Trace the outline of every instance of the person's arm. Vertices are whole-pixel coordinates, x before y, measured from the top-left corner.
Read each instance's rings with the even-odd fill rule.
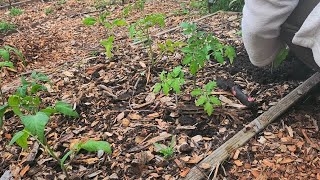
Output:
[[[279,39],[280,31],[280,27],[286,20],[291,13],[298,4],[299,0],[245,0],[245,5],[243,10],[242,29],[243,42],[249,56],[250,60],[254,65],[259,66],[265,66],[273,62],[279,51],[285,46],[283,42]]]

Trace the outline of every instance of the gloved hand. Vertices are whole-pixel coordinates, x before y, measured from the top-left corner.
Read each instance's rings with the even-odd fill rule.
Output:
[[[293,53],[313,69],[319,70],[320,62],[320,35],[320,4],[318,4],[320,0],[293,0],[245,0],[245,5],[243,10],[242,29],[243,41],[251,62],[257,66],[265,66],[273,62],[279,51],[287,44]]]

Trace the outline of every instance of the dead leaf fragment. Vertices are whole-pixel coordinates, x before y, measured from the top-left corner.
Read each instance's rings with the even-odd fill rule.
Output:
[[[236,165],[239,167],[243,165],[243,162],[239,160],[235,160],[234,163]]]
[[[285,164],[293,162],[294,160],[290,158],[285,158],[279,163],[281,164]]]
[[[190,170],[191,169],[187,167],[185,168],[180,172],[180,176],[182,177],[186,177]]]
[[[204,170],[212,168],[210,167],[212,166],[208,163],[202,163],[201,165],[200,163],[200,168],[204,169]]]

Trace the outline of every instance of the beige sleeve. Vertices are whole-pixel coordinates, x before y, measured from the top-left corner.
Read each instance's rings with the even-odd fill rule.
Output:
[[[297,5],[300,0],[245,0],[245,5],[243,10],[242,29],[243,42],[249,56],[250,60],[254,65],[259,66],[265,66],[269,64],[274,60],[280,49],[284,48],[284,43],[280,41],[279,37],[280,31],[280,27],[285,21]]]
[[[313,52],[314,59],[318,66],[320,66],[320,15],[320,2],[313,10],[309,15],[299,30],[293,38],[292,43],[298,45],[312,49],[312,54]]]

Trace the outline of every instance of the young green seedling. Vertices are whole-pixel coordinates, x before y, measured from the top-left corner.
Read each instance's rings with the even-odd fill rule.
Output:
[[[202,89],[198,88],[199,89],[194,89],[191,93],[192,96],[197,98],[195,102],[196,106],[203,106],[205,111],[206,111],[209,116],[213,113],[214,109],[214,106],[221,105],[221,103],[219,99],[216,96],[212,95],[211,94],[211,93],[216,87],[217,86],[215,81],[212,81],[207,84]]]
[[[6,33],[12,31],[14,31],[16,29],[16,25],[10,23],[5,21],[0,21],[0,33]]]
[[[224,63],[226,61],[223,59],[228,58],[232,64],[236,54],[234,49],[230,46],[225,46],[219,42],[220,41],[211,34],[207,34],[203,32],[198,32],[195,24],[191,24],[183,22],[180,26],[184,29],[183,33],[189,37],[187,41],[187,45],[181,49],[185,56],[182,61],[182,65],[189,65],[191,74],[194,75],[205,65],[206,61],[210,60],[210,57],[212,57],[220,63]]]
[[[148,51],[149,58],[152,64],[152,67],[155,63],[155,61],[153,55],[154,54],[152,48],[152,40],[150,32],[151,28],[155,27],[156,26],[164,27],[165,25],[165,16],[162,14],[151,14],[139,20],[135,23],[130,25],[129,29],[130,37],[131,38],[135,40],[133,41],[143,41],[145,46],[147,47]]]
[[[155,149],[156,147],[157,152],[161,153],[164,157],[164,158],[168,158],[172,156],[174,153],[174,148],[176,141],[176,140],[175,136],[172,136],[171,142],[169,146],[166,146],[162,144],[154,143]]]
[[[181,91],[181,87],[184,83],[185,81],[184,77],[184,73],[182,70],[182,66],[178,66],[173,69],[172,72],[167,73],[166,71],[162,71],[162,72],[160,75],[160,79],[161,83],[156,83],[154,87],[153,92],[157,93],[161,91],[162,90],[165,95],[168,95],[171,90],[172,90],[177,94],[179,94]]]
[[[12,7],[10,10],[9,15],[12,16],[16,16],[21,15],[24,11],[23,10],[18,8]]]
[[[182,66],[178,66],[173,69],[172,72],[167,73],[166,71],[162,71],[162,72],[160,75],[160,79],[161,83],[156,83],[153,89],[153,92],[157,93],[161,91],[162,90],[165,95],[168,95],[170,91],[174,91],[175,92],[175,96],[176,106],[178,106],[178,99],[177,95],[180,94],[181,90],[181,86],[183,85],[185,81],[184,77],[184,73],[182,70]]]
[[[23,130],[17,132],[10,141],[9,146],[15,143],[24,149],[28,149],[28,140],[30,136],[39,143],[45,150],[45,151],[57,161],[66,177],[66,179],[69,179],[68,173],[64,163],[69,155],[78,153],[82,149],[92,152],[102,150],[107,153],[111,153],[111,148],[109,143],[102,141],[98,141],[88,140],[77,144],[76,149],[73,149],[66,154],[63,158],[59,158],[53,150],[47,143],[45,135],[45,128],[51,116],[55,114],[60,114],[76,118],[80,115],[75,111],[73,109],[71,105],[67,103],[61,101],[57,101],[53,107],[46,107],[42,109],[43,105],[41,105],[41,99],[37,92],[44,91],[47,89],[40,83],[44,82],[48,83],[49,79],[44,74],[38,73],[33,72],[31,76],[33,81],[29,82],[24,78],[22,78],[22,86],[18,88],[16,94],[10,96],[8,100],[8,104],[0,107],[0,118],[2,123],[3,114],[7,109],[11,108],[14,113],[19,117],[21,121],[24,126]]]
[[[182,47],[187,44],[183,43],[185,42],[177,41],[175,42],[169,39],[167,40],[163,43],[158,43],[158,46],[160,50],[161,54],[160,53],[160,58],[157,59],[162,59],[163,55],[166,54],[170,54],[174,53],[177,49]]]

